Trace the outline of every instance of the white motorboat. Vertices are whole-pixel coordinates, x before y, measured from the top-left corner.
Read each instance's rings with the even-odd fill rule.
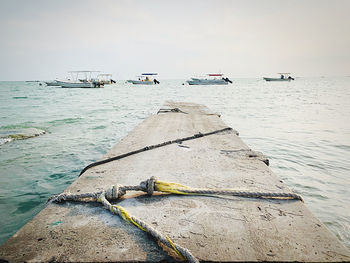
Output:
[[[105,84],[97,79],[92,79],[91,77],[94,72],[100,72],[98,71],[69,71],[71,78],[72,79],[64,81],[56,80],[56,83],[63,88],[102,88]]]
[[[57,81],[59,87],[60,85],[63,88],[99,88],[103,87],[103,85],[102,83],[94,82],[96,81],[90,82],[83,82],[77,81],[79,82],[73,82]]]
[[[187,81],[187,83],[190,85],[226,85],[230,83],[232,83],[232,81],[226,77],[223,77],[223,74],[207,74],[206,77],[200,78],[190,78],[192,79]]]
[[[280,76],[280,78],[272,78],[264,77],[262,78],[266,81],[290,81],[295,79],[289,75],[292,73],[278,73]]]
[[[147,85],[160,84],[160,82],[156,79],[151,77],[159,74],[157,73],[143,73],[139,76],[137,76],[138,80],[127,80],[127,82],[138,85]]]

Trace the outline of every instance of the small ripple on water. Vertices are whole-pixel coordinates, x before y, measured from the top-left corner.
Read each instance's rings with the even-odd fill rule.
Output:
[[[78,122],[84,119],[80,117],[76,117],[78,118],[72,118],[58,119],[50,121],[47,123],[53,126],[63,125],[68,124],[73,124]]]
[[[28,99],[28,97],[27,96],[24,96],[20,97],[13,97],[13,99]]]
[[[340,145],[331,145],[329,146],[334,147],[345,151],[350,152],[350,145],[347,145],[344,144]]]
[[[13,213],[13,215],[18,215],[16,216],[23,215],[27,214],[32,211],[33,207],[34,204],[36,208],[42,206],[42,200],[28,199],[26,200],[28,201],[24,201],[20,203],[19,202],[16,206],[17,208]]]
[[[308,199],[313,198],[313,199],[322,200],[326,200],[330,199],[326,196],[321,194],[313,193],[305,190],[301,190],[306,187],[302,186],[301,189],[300,187],[298,193],[302,195],[303,196],[307,196]]]
[[[63,178],[67,175],[60,173],[56,173],[58,174],[53,174],[49,175],[49,178],[54,180],[58,180]]]
[[[92,128],[90,129],[94,130],[98,130],[105,129],[108,127],[104,125],[100,125]]]
[[[5,130],[18,129],[33,128],[35,127],[33,127],[35,123],[30,121],[28,122],[26,122],[14,124],[5,125],[0,127],[0,130]]]

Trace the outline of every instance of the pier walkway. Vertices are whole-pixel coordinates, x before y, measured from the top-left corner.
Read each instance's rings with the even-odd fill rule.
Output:
[[[141,192],[128,192],[118,200],[117,204],[123,207],[132,215],[144,221],[179,245],[187,249],[200,261],[233,261],[237,262],[254,261],[292,261],[313,262],[350,261],[350,252],[307,208],[301,200],[276,200],[228,196],[169,195],[156,192],[151,196]],[[116,184],[125,185],[136,185],[154,176],[160,181],[174,182],[197,188],[220,188],[254,192],[293,193],[269,168],[267,158],[262,154],[251,150],[239,137],[235,130],[226,130],[217,133],[144,151],[110,162],[87,169],[75,182],[66,189],[65,193],[79,194],[100,191],[107,189]],[[68,202],[50,203],[35,217],[0,247],[0,259],[11,262],[46,262],[50,261],[89,262],[128,262],[132,261],[145,262],[174,261],[170,252],[163,248],[145,232],[107,210],[98,202]],[[158,114],[151,115],[108,152],[102,159],[109,158],[140,149],[144,147],[198,134],[210,133],[227,127],[218,114],[212,112],[205,106],[196,104],[168,102]]]

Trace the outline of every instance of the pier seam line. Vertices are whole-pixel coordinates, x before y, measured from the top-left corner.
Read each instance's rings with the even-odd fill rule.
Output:
[[[177,113],[190,114],[188,113],[183,111],[178,108],[174,108],[166,109],[161,108],[157,113],[157,114],[162,113],[174,112]]]
[[[195,139],[211,135],[230,130],[235,131],[235,132],[238,137],[238,132],[229,127],[211,132],[194,134],[193,136],[186,137],[169,141],[154,145],[147,146],[143,148],[113,157],[99,161],[92,163],[87,166],[80,172],[79,177],[87,170],[93,167],[100,165],[117,160],[136,154],[146,151],[161,147],[172,144]]]

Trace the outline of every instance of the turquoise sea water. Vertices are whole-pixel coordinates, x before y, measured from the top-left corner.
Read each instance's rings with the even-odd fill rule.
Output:
[[[271,169],[292,189],[303,196],[308,207],[346,246],[350,246],[350,82],[350,77],[337,78],[298,78],[293,83],[273,83],[265,82],[261,79],[234,79],[233,85],[223,86],[194,86],[182,85],[185,80],[163,80],[160,85],[148,86],[133,86],[122,81],[102,89],[65,89],[25,82],[0,82],[0,245],[4,242],[43,208],[48,197],[63,190],[76,179],[81,169],[90,163],[100,158],[115,144],[150,114],[156,113],[165,100],[185,101],[205,104],[213,110],[222,114],[221,118],[228,125],[239,131],[242,139],[253,149],[262,152],[269,157]],[[32,135],[43,132],[47,133],[31,138],[19,140],[18,134]]]

